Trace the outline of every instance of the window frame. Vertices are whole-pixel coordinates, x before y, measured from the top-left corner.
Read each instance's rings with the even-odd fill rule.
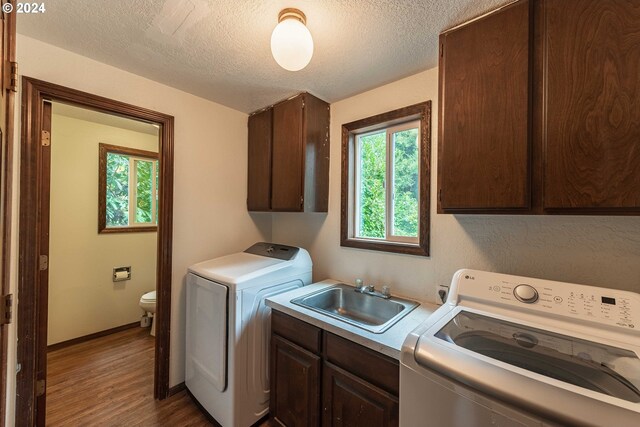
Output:
[[[147,161],[152,161],[152,191],[155,196],[152,206],[152,217],[157,217],[157,210],[156,199],[159,203],[158,192],[156,186],[155,172],[158,167],[156,163],[159,159],[159,153],[127,147],[100,143],[99,146],[99,167],[98,216],[98,234],[113,233],[146,232],[153,232],[158,230],[158,223],[137,223],[140,225],[132,225],[131,219],[135,217],[135,209],[130,209],[129,210],[129,225],[120,227],[107,226],[106,221],[106,186],[107,178],[106,174],[107,166],[107,156],[111,153],[129,156],[130,167],[129,172],[129,188],[137,188],[137,175],[132,167],[136,160]],[[131,208],[131,197],[129,207]]]
[[[340,246],[424,256],[429,256],[430,216],[430,157],[431,135],[431,101],[427,101],[342,125],[342,148],[341,217]],[[359,203],[358,196],[360,175],[358,171],[359,149],[358,138],[378,132],[384,129],[386,133],[386,161],[388,166],[393,161],[392,144],[393,133],[412,127],[419,121],[419,195],[418,206],[419,214],[417,239],[400,236],[391,236],[388,232],[392,230],[393,214],[392,209],[393,197],[388,190],[393,187],[392,167],[386,167],[385,189],[386,229],[387,238],[383,239],[357,237]]]

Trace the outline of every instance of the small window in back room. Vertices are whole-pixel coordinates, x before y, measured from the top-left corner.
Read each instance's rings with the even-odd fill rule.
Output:
[[[157,153],[119,146],[100,144],[99,175],[99,233],[142,231],[157,231],[158,205],[158,169],[159,165]]]
[[[371,117],[343,125],[343,157],[343,169],[343,197],[341,244],[346,246],[419,255],[428,255],[428,236],[429,220],[428,216],[429,168],[430,106],[428,102]]]

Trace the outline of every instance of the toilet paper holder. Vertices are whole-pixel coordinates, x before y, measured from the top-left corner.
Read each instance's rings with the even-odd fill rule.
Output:
[[[131,266],[124,266],[122,267],[114,267],[113,270],[113,279],[112,277],[113,282],[125,281],[131,279]]]

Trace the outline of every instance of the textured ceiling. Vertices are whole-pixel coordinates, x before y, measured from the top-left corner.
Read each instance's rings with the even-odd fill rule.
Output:
[[[20,33],[245,112],[250,112],[300,91],[308,91],[330,102],[336,101],[437,65],[437,40],[440,31],[506,3],[511,0],[148,0],[47,0],[45,14],[19,15],[17,28]],[[286,7],[297,7],[305,13],[315,46],[311,63],[302,71],[290,72],[280,68],[270,54],[270,35],[277,22],[278,11]]]

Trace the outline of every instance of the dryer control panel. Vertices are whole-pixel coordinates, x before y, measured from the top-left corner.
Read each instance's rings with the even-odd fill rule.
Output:
[[[294,258],[299,251],[299,248],[285,245],[265,242],[258,242],[245,250],[244,252],[267,257],[288,261]]]
[[[457,297],[504,304],[527,309],[607,324],[627,329],[640,329],[640,294],[625,291],[515,276],[472,270],[461,270],[454,275],[452,288],[456,287]]]

